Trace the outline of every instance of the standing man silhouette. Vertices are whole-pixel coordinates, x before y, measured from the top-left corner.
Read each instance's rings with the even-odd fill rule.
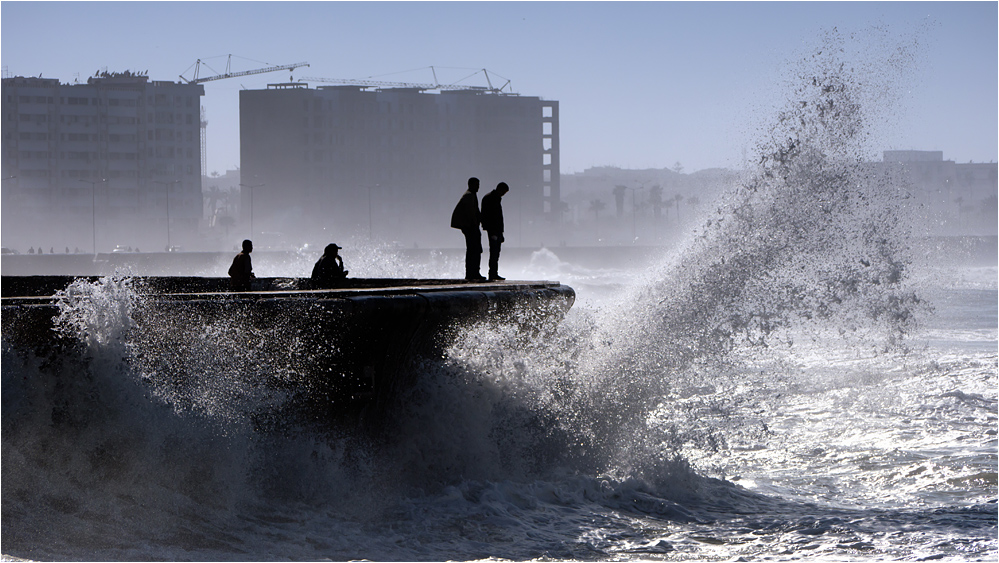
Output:
[[[466,248],[465,273],[465,279],[471,281],[483,281],[487,279],[479,274],[479,269],[482,250],[480,225],[480,215],[478,201],[476,194],[479,188],[479,180],[472,176],[468,181],[468,189],[461,197],[452,214],[451,227],[461,230],[465,238]]]
[[[501,181],[495,189],[483,196],[481,203],[481,223],[489,241],[489,267],[488,280],[493,281],[500,281],[506,279],[498,274],[498,262],[502,244],[504,240],[503,234],[504,226],[501,198],[509,191],[508,185]]]

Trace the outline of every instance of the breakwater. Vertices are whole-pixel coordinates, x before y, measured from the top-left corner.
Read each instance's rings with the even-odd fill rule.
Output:
[[[126,316],[118,337],[140,344],[144,355],[129,360],[140,372],[180,387],[189,378],[205,375],[186,373],[184,357],[205,338],[218,338],[218,333],[235,334],[240,345],[231,355],[241,357],[244,350],[255,351],[270,364],[258,371],[267,374],[253,382],[289,396],[296,414],[313,421],[346,416],[363,416],[386,410],[413,381],[412,365],[428,358],[439,358],[462,326],[474,322],[513,322],[543,330],[558,322],[576,298],[572,288],[550,281],[467,283],[462,280],[352,279],[336,289],[312,290],[303,278],[257,278],[250,293],[228,292],[228,278],[178,277],[135,277],[118,279],[57,276],[2,276],[2,316],[4,345],[51,363],[88,362],[85,339],[64,329],[67,323],[83,327],[82,332],[105,330],[108,318]]]

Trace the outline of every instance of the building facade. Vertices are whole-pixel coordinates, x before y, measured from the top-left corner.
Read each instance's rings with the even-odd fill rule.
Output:
[[[480,197],[502,181],[512,188],[504,200],[507,229],[541,224],[554,217],[560,200],[558,102],[471,89],[433,92],[412,88],[370,90],[359,86],[322,86],[317,88],[288,84],[240,92],[241,221],[253,221],[255,233],[277,232],[309,240],[360,235],[407,244],[448,244],[450,213],[472,175],[481,179]]]
[[[56,79],[14,77],[2,80],[3,238],[26,246],[37,240],[39,245],[69,246],[105,252],[119,244],[136,245],[142,241],[150,251],[166,245],[172,232],[182,241],[184,234],[196,230],[202,218],[200,110],[201,85],[154,81],[136,73],[103,73],[89,79],[86,84],[62,84]]]
[[[958,163],[952,160],[945,160],[942,151],[927,151],[906,150],[902,151],[883,151],[883,161],[877,164],[909,187],[914,202],[922,206],[935,234],[946,235],[995,235],[997,228],[997,195],[999,191],[999,165],[995,163]]]

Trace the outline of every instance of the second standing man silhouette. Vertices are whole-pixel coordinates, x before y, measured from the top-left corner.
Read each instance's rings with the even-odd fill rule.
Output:
[[[500,281],[506,279],[498,274],[498,262],[501,249],[501,245],[504,241],[504,225],[501,199],[509,190],[508,184],[500,182],[495,189],[482,197],[481,206],[481,225],[486,232],[489,243],[489,267],[488,280],[493,281]]]

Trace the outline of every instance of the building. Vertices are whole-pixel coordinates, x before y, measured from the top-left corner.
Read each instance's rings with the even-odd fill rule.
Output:
[[[480,197],[502,180],[512,188],[505,200],[507,231],[538,229],[556,216],[560,199],[558,102],[479,89],[429,91],[419,88],[385,88],[373,90],[360,86],[322,86],[312,89],[303,84],[281,84],[262,90],[240,91],[240,134],[243,221],[253,222],[252,231],[266,238],[267,231],[313,243],[320,237],[366,236],[405,244],[455,244],[449,225],[450,214],[471,175],[481,179]]]
[[[995,235],[997,227],[997,197],[999,186],[996,163],[960,163],[950,160],[944,160],[942,151],[904,151],[883,151],[883,161],[876,164],[882,167],[890,174],[901,179],[910,190],[915,203],[923,206],[936,234],[957,235]]]
[[[116,244],[145,245],[149,250],[162,248],[196,231],[202,218],[200,110],[201,85],[149,80],[145,75],[129,72],[103,73],[88,79],[86,84],[62,84],[56,79],[15,77],[2,80],[3,120],[2,131],[3,207],[3,237],[6,245],[73,246],[85,250],[110,251]]]

